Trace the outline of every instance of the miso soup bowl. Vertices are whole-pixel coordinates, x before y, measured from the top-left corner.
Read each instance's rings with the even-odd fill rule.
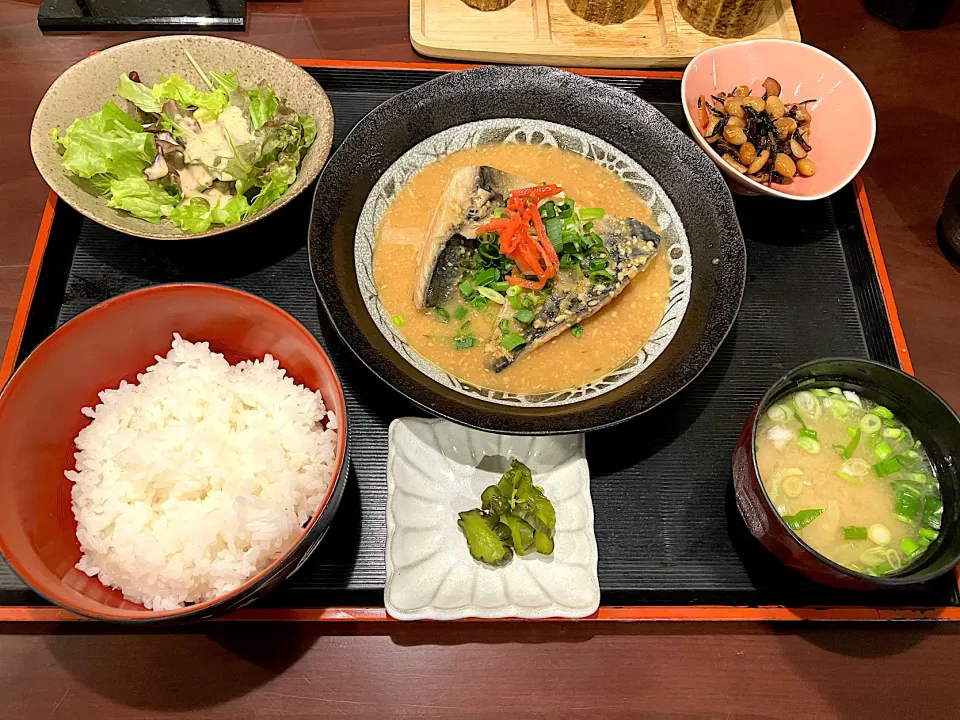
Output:
[[[960,528],[957,523],[960,510],[960,475],[956,463],[960,450],[960,418],[935,392],[913,377],[891,367],[870,361],[847,358],[827,358],[806,363],[788,372],[771,387],[754,408],[744,427],[733,457],[733,480],[737,506],[750,533],[781,561],[817,582],[853,589],[890,588],[929,581],[950,571],[960,562]],[[834,386],[853,391],[887,407],[922,441],[934,465],[940,485],[943,502],[942,526],[939,537],[921,559],[900,573],[883,577],[871,577],[849,570],[817,552],[788,527],[776,510],[761,480],[756,457],[757,423],[762,414],[785,396],[800,389],[828,388]]]

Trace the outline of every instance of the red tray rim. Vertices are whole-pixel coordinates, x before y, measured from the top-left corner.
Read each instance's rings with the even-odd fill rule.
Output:
[[[687,606],[601,606],[594,614],[573,622],[607,621],[618,622],[645,621],[827,621],[960,620],[960,607],[925,608],[817,607],[691,605]],[[6,384],[15,367],[55,215],[58,197],[52,190],[47,198],[10,335],[0,366],[0,389]],[[899,359],[903,370],[913,375],[913,367],[903,332],[862,177],[858,175],[853,182],[861,222],[884,298],[884,303]],[[331,607],[327,608],[253,608],[240,610],[220,619],[230,621],[403,622],[392,618],[382,607]],[[422,62],[397,62],[308,58],[297,58],[290,61],[302,67],[382,70],[455,71],[477,66],[469,64]],[[0,606],[0,622],[70,622],[86,620],[58,606]],[[621,77],[678,80],[683,76],[681,71],[566,68],[573,72],[594,77]],[[572,622],[562,618],[551,618],[541,622]],[[469,619],[464,622],[490,622],[489,620]],[[516,618],[505,618],[497,621],[522,621]],[[960,588],[960,569],[957,573]]]

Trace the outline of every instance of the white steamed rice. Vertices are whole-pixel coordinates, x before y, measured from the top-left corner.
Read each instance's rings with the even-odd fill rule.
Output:
[[[337,418],[326,410],[320,394],[295,384],[272,356],[232,366],[205,343],[189,343],[175,334],[171,350],[133,383],[100,392],[100,405],[81,411],[93,420],[77,436],[76,470],[64,473],[73,483],[72,502],[82,554],[77,568],[122,591],[126,598],[155,610],[166,610],[214,598],[232,590],[263,569],[293,543],[326,494],[335,468]]]

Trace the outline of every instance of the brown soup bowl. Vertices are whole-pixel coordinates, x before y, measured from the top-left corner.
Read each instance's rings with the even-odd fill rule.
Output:
[[[16,371],[0,395],[0,457],[4,458],[0,481],[0,550],[15,572],[39,594],[69,611],[95,619],[128,624],[173,624],[213,617],[243,606],[263,596],[297,569],[316,549],[334,517],[346,484],[348,468],[346,405],[340,382],[326,353],[313,335],[289,314],[259,297],[223,286],[199,284],[172,284],[149,287],[115,297],[90,309],[60,327],[37,347]],[[337,414],[338,436],[333,478],[322,504],[282,555],[234,590],[211,600],[165,611],[149,610],[76,568],[81,553],[71,501],[71,484],[63,472],[74,467],[75,437],[89,422],[80,408],[97,405],[100,390],[117,387],[122,379],[131,382],[170,348],[174,331],[189,341],[206,341],[233,364],[270,353],[296,382],[321,393],[326,407]]]
[[[745,424],[733,456],[733,478],[736,504],[749,532],[783,563],[799,571],[814,581],[851,589],[892,588],[929,581],[950,571],[960,562],[960,528],[957,523],[960,512],[960,476],[955,459],[960,453],[960,420],[947,403],[923,383],[899,370],[871,361],[847,358],[828,358],[805,363],[786,373],[760,399]],[[942,527],[938,538],[921,558],[899,573],[881,577],[868,576],[848,569],[820,554],[800,538],[779,516],[761,480],[756,458],[756,437],[758,421],[762,413],[785,396],[799,389],[829,388],[835,386],[856,392],[889,408],[923,443],[934,466],[940,486],[943,503]]]

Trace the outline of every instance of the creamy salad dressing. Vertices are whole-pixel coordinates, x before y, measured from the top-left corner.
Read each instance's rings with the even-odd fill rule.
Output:
[[[244,145],[254,139],[241,109],[236,106],[229,106],[214,121],[199,121],[201,132],[197,134],[190,134],[185,137],[185,147],[184,156],[187,163],[199,163],[212,168],[223,168],[226,164],[223,160],[235,157],[234,148]]]

